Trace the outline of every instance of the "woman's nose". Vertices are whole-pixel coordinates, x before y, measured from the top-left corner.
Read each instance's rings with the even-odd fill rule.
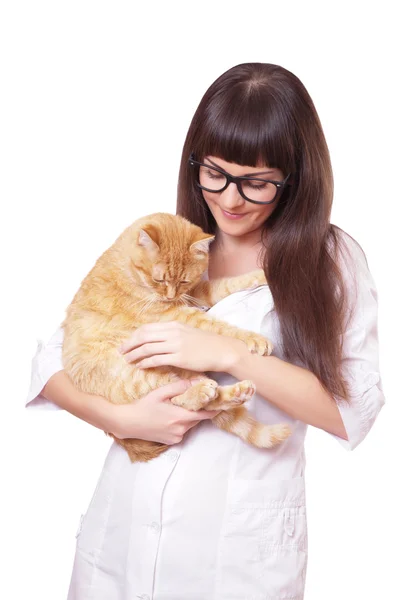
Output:
[[[221,197],[223,208],[230,210],[230,209],[235,208],[244,204],[245,200],[243,198],[239,193],[237,186],[234,182],[231,182],[227,188],[221,193]]]

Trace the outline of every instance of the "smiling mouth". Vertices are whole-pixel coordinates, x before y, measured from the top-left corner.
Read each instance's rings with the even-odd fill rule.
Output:
[[[232,213],[223,209],[221,209],[223,213],[227,216],[231,218],[235,218],[235,219],[243,217],[247,213]]]

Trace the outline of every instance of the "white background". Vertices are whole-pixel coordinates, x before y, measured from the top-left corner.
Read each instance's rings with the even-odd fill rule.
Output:
[[[10,0],[0,4],[1,107],[1,277],[2,364],[1,506],[1,599],[57,600],[66,597],[79,517],[88,504],[110,443],[102,432],[63,412],[30,411],[23,409],[37,337],[46,340],[57,327],[80,282],[102,251],[138,216],[159,210],[174,212],[180,154],[189,123],[205,90],[220,74],[235,64],[249,61],[278,63],[296,74],[307,87],[320,115],[331,153],[335,177],[335,201],[331,220],[355,237],[364,249],[379,292],[379,323],[381,370],[387,403],[367,439],[354,452],[347,452],[324,432],[310,428],[306,445],[310,556],[305,600],[367,600],[392,597],[394,560],[394,471],[389,455],[393,456],[394,388],[392,360],[394,271],[393,112],[393,50],[389,2],[264,2],[133,2]]]

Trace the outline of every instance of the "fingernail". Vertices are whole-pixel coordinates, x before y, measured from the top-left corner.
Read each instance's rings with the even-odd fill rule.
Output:
[[[118,352],[122,354],[124,350],[123,346],[119,346],[121,347],[118,347]]]

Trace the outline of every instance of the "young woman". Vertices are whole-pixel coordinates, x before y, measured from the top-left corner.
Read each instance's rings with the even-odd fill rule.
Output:
[[[62,332],[60,328],[48,344],[39,348],[33,363],[32,384],[27,403],[60,407],[116,436],[157,440],[174,446],[152,462],[132,465],[125,451],[114,442],[79,531],[68,600],[266,600],[303,599],[307,561],[307,536],[304,473],[305,465],[304,440],[308,423],[329,432],[347,449],[354,449],[370,430],[384,402],[378,365],[377,294],[362,249],[352,238],[330,223],[333,187],[330,159],[320,122],[311,99],[298,77],[283,68],[272,64],[248,63],[231,68],[214,82],[203,97],[189,127],[181,159],[177,212],[217,236],[210,249],[209,279],[237,275],[263,266],[269,283],[255,290],[235,293],[215,305],[210,312],[240,327],[260,332],[274,342],[274,354],[264,357],[250,354],[241,342],[177,324],[153,324],[135,331],[123,348],[125,360],[139,362],[142,367],[169,365],[210,372],[220,383],[249,378],[258,387],[248,409],[265,423],[289,422],[293,435],[272,450],[259,450],[212,426],[210,412],[190,413],[163,401],[185,387],[184,381],[155,391],[132,406],[114,406],[101,397],[79,393],[61,368]]]

